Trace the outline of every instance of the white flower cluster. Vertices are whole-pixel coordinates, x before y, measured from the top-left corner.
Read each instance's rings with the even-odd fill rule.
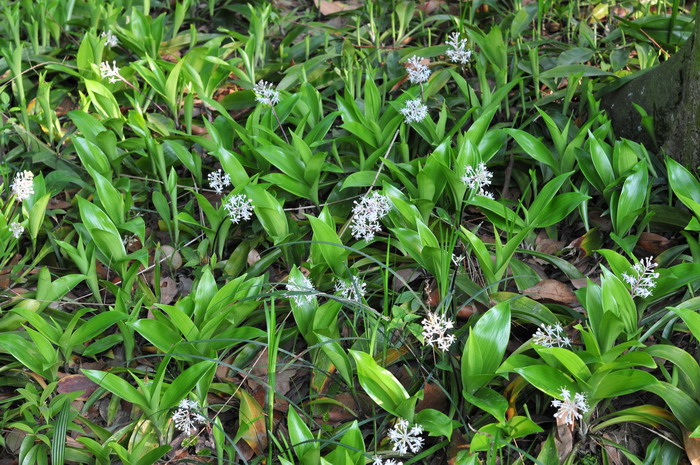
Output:
[[[229,174],[223,173],[221,169],[220,169],[215,172],[210,173],[208,176],[209,183],[211,188],[219,195],[223,193],[223,189],[231,184],[231,180]]]
[[[645,298],[652,295],[652,290],[656,284],[655,280],[659,278],[659,273],[653,271],[658,265],[652,261],[651,256],[643,259],[638,263],[633,266],[634,275],[630,275],[626,273],[622,274],[622,279],[631,286],[630,292],[633,297],[640,297]]]
[[[30,195],[34,194],[33,181],[34,176],[32,172],[25,170],[25,171],[16,173],[12,186],[11,185],[12,192],[17,198],[20,202],[27,199]]]
[[[406,70],[408,74],[409,80],[414,84],[421,84],[427,81],[431,73],[429,67],[422,63],[420,58],[414,55],[414,56],[408,59],[407,64]]]
[[[398,462],[393,459],[387,459],[383,461],[381,457],[377,456],[373,457],[373,464],[371,465],[403,465],[403,462]]]
[[[400,111],[404,116],[407,123],[418,122],[422,121],[427,115],[428,107],[422,103],[420,99],[413,99],[411,100],[407,100],[404,107]]]
[[[116,36],[110,31],[105,31],[107,32],[102,32],[101,37],[105,39],[105,45],[109,47],[110,48],[112,48],[118,45],[118,40]]]
[[[564,399],[562,400],[556,399],[552,401],[552,406],[559,409],[554,415],[555,418],[563,419],[564,423],[570,425],[574,425],[576,420],[581,418],[583,414],[587,413],[589,409],[584,393],[575,393],[572,399],[570,392],[566,388],[561,388],[560,396]]]
[[[360,202],[356,202],[353,208],[351,228],[353,236],[357,239],[363,238],[367,241],[371,241],[374,237],[376,233],[381,231],[381,226],[379,221],[387,215],[391,210],[391,203],[387,197],[376,192],[362,198]]]
[[[100,63],[100,74],[103,79],[108,79],[110,83],[114,83],[123,79],[120,74],[120,71],[116,64],[116,61],[114,60],[111,65],[107,61]]]
[[[244,194],[239,194],[230,197],[224,205],[224,208],[228,213],[232,222],[236,224],[242,221],[246,221],[251,219],[254,207],[252,204],[250,199]]]
[[[492,194],[483,188],[490,185],[493,174],[487,169],[486,165],[482,162],[475,168],[471,166],[466,167],[465,174],[462,178],[462,182],[466,184],[470,188],[477,191],[477,195],[486,197],[493,200],[494,198]]]
[[[455,267],[459,267],[463,262],[465,258],[464,254],[457,255],[453,253],[451,255],[451,260],[453,264]]]
[[[273,88],[272,84],[265,81],[261,80],[254,86],[253,90],[256,96],[256,101],[263,104],[273,106],[279,103],[279,92]]]
[[[558,347],[562,348],[571,346],[571,340],[566,335],[563,328],[559,322],[555,326],[542,324],[541,326],[532,337],[534,343],[549,348],[554,347]]]
[[[423,432],[423,428],[419,425],[416,425],[409,429],[409,424],[407,420],[403,419],[399,419],[394,426],[389,432],[389,439],[393,444],[393,450],[403,455],[407,454],[409,449],[414,454],[419,452],[423,446],[424,439],[420,436]]]
[[[172,416],[173,421],[178,429],[189,434],[196,432],[196,425],[204,423],[206,421],[205,417],[198,413],[196,410],[198,406],[196,402],[185,399],[184,398],[179,404],[177,409]]]
[[[339,293],[342,298],[359,302],[366,292],[366,283],[361,282],[359,278],[352,276],[350,280],[336,280],[335,288],[335,292]]]
[[[15,238],[19,238],[23,233],[24,231],[24,227],[20,224],[16,222],[12,222],[10,225],[10,230],[12,234]]]
[[[317,292],[312,283],[308,278],[303,276],[300,278],[292,278],[291,275],[286,286],[286,290],[291,293],[286,295],[287,297],[292,299],[297,305],[301,305],[305,303],[311,303],[317,294]]]
[[[456,337],[452,334],[447,335],[446,332],[454,327],[454,322],[441,315],[436,314],[438,313],[429,312],[426,318],[422,320],[423,331],[422,333],[426,344],[432,347],[437,346],[438,349],[442,351],[447,351],[454,342]]]
[[[459,63],[463,65],[470,61],[472,53],[472,51],[467,48],[467,39],[460,39],[460,33],[455,32],[449,36],[446,42],[451,48],[447,50],[447,55],[450,61],[455,63]]]

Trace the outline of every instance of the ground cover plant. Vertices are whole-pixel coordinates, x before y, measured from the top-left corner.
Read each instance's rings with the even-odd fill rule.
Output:
[[[695,6],[663,1],[590,2],[408,1],[243,3],[230,1],[5,1],[0,26],[0,422],[1,463],[42,464],[262,463],[277,464],[668,464],[700,461],[700,367],[697,360],[700,331],[700,184],[695,166],[684,166],[655,145],[619,138],[600,102],[608,90],[669,58],[690,37]],[[653,117],[642,111],[640,130],[653,138]]]

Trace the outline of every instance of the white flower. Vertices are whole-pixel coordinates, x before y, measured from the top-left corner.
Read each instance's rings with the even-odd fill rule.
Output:
[[[231,184],[230,176],[226,173],[222,173],[221,168],[218,171],[210,173],[208,176],[209,183],[211,188],[214,189],[217,194],[222,194],[224,188]]]
[[[381,226],[379,221],[389,213],[391,209],[391,204],[386,196],[373,191],[372,195],[368,195],[362,198],[360,202],[356,202],[353,208],[351,228],[353,236],[358,239],[362,238],[370,242],[374,237],[376,233],[381,231]]]
[[[297,305],[301,305],[305,303],[311,303],[317,294],[317,292],[312,283],[308,278],[303,276],[300,278],[292,278],[291,275],[285,288],[291,293],[286,295],[287,297],[293,299]]]
[[[470,188],[477,191],[477,195],[486,197],[493,200],[494,198],[492,194],[484,189],[484,186],[490,186],[493,175],[487,168],[485,164],[482,162],[475,168],[471,166],[466,166],[465,174],[462,178],[462,182],[466,184]]]
[[[119,69],[116,64],[116,61],[113,61],[111,66],[107,61],[100,63],[100,74],[103,79],[108,78],[110,83],[114,83],[123,79],[120,74]]]
[[[239,194],[230,197],[224,205],[224,208],[228,213],[232,222],[236,224],[243,220],[247,221],[251,219],[254,207],[248,197],[243,194]]]
[[[191,435],[196,429],[196,425],[203,423],[206,421],[205,417],[198,413],[196,410],[198,406],[196,402],[185,399],[184,398],[179,404],[177,409],[172,416],[173,421],[178,429]]]
[[[394,426],[392,430],[390,430],[388,435],[390,440],[393,444],[393,450],[398,452],[403,455],[407,454],[409,449],[412,453],[416,454],[421,450],[424,441],[422,437],[420,437],[423,431],[422,427],[419,425],[413,426],[409,431],[409,424],[407,420],[403,419],[399,419]]]
[[[555,326],[542,324],[541,326],[532,337],[534,343],[549,348],[554,347],[558,347],[562,348],[571,346],[571,340],[567,337],[561,324],[557,323]]]
[[[452,263],[455,265],[453,266],[459,267],[465,259],[465,256],[461,254],[459,255],[452,253],[451,257]]]
[[[378,456],[374,456],[373,459],[373,465],[403,465],[403,462],[398,462],[393,459],[387,459],[386,461],[382,461],[382,458]]]
[[[623,280],[631,286],[630,292],[633,297],[640,297],[645,298],[652,295],[652,290],[656,284],[655,280],[659,278],[659,274],[653,271],[658,265],[652,261],[652,257],[648,257],[633,265],[634,276],[624,273],[622,275]]]
[[[589,409],[584,393],[575,393],[574,397],[572,398],[569,391],[562,387],[560,395],[564,399],[562,400],[556,399],[552,401],[552,406],[559,409],[554,415],[555,418],[563,419],[564,423],[570,425],[574,425],[576,420],[581,418]]]
[[[350,280],[344,280],[336,279],[335,292],[339,293],[342,298],[359,302],[366,292],[366,283],[361,282],[359,278],[352,276]]]
[[[263,104],[273,106],[279,103],[279,92],[273,89],[272,84],[266,81],[260,80],[254,87],[253,91],[256,95],[256,101]]]
[[[404,116],[407,123],[418,122],[422,121],[427,115],[428,107],[422,103],[420,99],[415,99],[411,100],[407,100],[403,109],[399,110]]]
[[[407,65],[406,69],[408,74],[409,80],[414,84],[419,84],[423,83],[427,81],[431,73],[429,67],[421,63],[421,59],[415,55],[407,60]]]
[[[458,32],[454,32],[445,43],[451,47],[451,48],[447,50],[447,55],[450,60],[455,63],[459,63],[463,65],[470,61],[472,53],[472,51],[467,48],[467,39],[460,39],[460,35]]]
[[[12,222],[10,225],[10,230],[12,234],[15,238],[19,238],[22,234],[24,231],[24,227],[20,224],[16,222]]]
[[[16,196],[18,201],[22,201],[27,199],[30,195],[34,194],[33,181],[34,176],[32,172],[25,170],[25,171],[16,173],[12,186],[11,185],[12,193]]]
[[[448,319],[444,316],[429,311],[426,318],[422,320],[423,331],[422,334],[425,340],[424,343],[432,347],[435,345],[441,350],[446,352],[455,341],[455,336],[451,334],[447,336],[446,332],[454,327],[454,322]]]
[[[118,40],[116,36],[110,31],[105,31],[107,32],[102,32],[101,37],[106,39],[105,40],[105,45],[109,47],[110,48],[112,48],[118,45]]]

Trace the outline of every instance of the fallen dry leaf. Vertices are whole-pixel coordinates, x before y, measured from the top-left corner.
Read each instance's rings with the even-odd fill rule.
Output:
[[[80,373],[61,377],[58,382],[57,389],[57,393],[68,393],[80,391],[84,393],[78,396],[76,400],[86,401],[90,396],[99,386]]]
[[[418,402],[415,409],[416,412],[426,409],[433,409],[447,414],[447,397],[443,389],[435,383],[427,383],[423,389],[423,399]]]
[[[261,455],[266,448],[268,441],[265,423],[266,417],[258,402],[249,394],[244,389],[240,389],[236,392],[236,396],[240,400],[239,419],[239,431],[237,435],[243,441],[252,449],[254,455]]]
[[[688,432],[684,432],[684,447],[689,461],[691,465],[700,465],[700,439],[696,438],[691,438]]]
[[[320,14],[325,16],[337,13],[343,11],[354,10],[359,8],[363,5],[361,3],[352,1],[348,2],[333,1],[319,0],[314,0],[314,4],[319,10]]]
[[[564,242],[555,240],[548,237],[544,231],[541,231],[536,238],[535,243],[535,249],[536,251],[551,255],[554,255],[561,251],[564,246]]]
[[[178,291],[176,282],[172,278],[168,277],[163,277],[165,278],[161,278],[160,289],[160,303],[166,305],[170,304],[174,300],[177,295]]]
[[[574,305],[579,303],[575,295],[567,285],[559,281],[551,279],[546,279],[541,281],[534,286],[523,291],[524,294],[537,301],[549,301],[566,305]]]
[[[648,254],[656,256],[668,249],[673,245],[673,242],[663,236],[653,233],[643,232],[640,236],[635,248],[640,249]]]
[[[573,434],[569,425],[565,421],[563,417],[558,417],[556,421],[557,426],[554,439],[560,462],[563,463],[573,449]]]

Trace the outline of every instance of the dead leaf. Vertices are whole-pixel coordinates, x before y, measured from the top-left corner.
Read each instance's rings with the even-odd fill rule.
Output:
[[[320,14],[325,16],[337,13],[343,11],[354,10],[359,8],[363,5],[361,3],[352,1],[345,3],[338,1],[314,0],[314,4],[319,10]]]
[[[435,383],[427,383],[423,389],[423,399],[419,401],[415,408],[416,412],[426,409],[432,409],[446,413],[448,404],[446,395],[443,389]]]
[[[555,436],[555,442],[560,462],[563,463],[573,449],[573,432],[563,417],[556,418],[556,422],[557,426]]]
[[[163,254],[161,259],[168,267],[171,271],[175,271],[181,267],[183,262],[180,253],[171,246],[167,245],[164,245],[160,247]]]
[[[564,241],[559,241],[549,238],[544,231],[541,231],[536,238],[535,243],[535,249],[536,251],[550,255],[554,255],[561,251],[564,245]]]
[[[688,432],[684,430],[684,447],[689,461],[691,465],[700,465],[700,439],[696,438],[691,438]]]
[[[239,418],[239,431],[237,435],[252,449],[254,455],[261,455],[266,448],[268,442],[265,421],[266,417],[258,402],[249,394],[243,389],[239,389],[236,394],[240,401]]]
[[[447,461],[448,465],[455,465],[457,462],[457,455],[462,451],[466,452],[469,448],[469,443],[463,434],[459,431],[455,430],[452,435],[451,441],[447,450]]]
[[[248,266],[252,266],[258,262],[260,261],[261,257],[259,252],[255,249],[251,249],[248,254],[247,258],[247,262]]]
[[[474,313],[477,313],[477,309],[475,305],[471,304],[466,304],[459,309],[456,315],[458,319],[467,319],[471,317]]]
[[[427,15],[431,14],[445,4],[445,0],[428,0],[415,7],[417,9],[423,11]]]
[[[579,303],[575,295],[567,285],[559,281],[551,279],[546,279],[541,281],[534,286],[523,291],[524,294],[537,301],[550,301],[567,305],[574,305]]]
[[[646,232],[642,232],[635,248],[638,248],[649,254],[656,256],[668,249],[673,245],[673,242],[663,236],[657,234]]]
[[[65,376],[59,379],[57,387],[57,393],[68,393],[80,391],[84,391],[85,392],[75,399],[77,400],[86,401],[99,386],[81,374],[74,374]]]
[[[627,462],[623,459],[622,455],[619,449],[608,443],[604,443],[603,446],[608,457],[610,465],[622,465]],[[618,439],[607,433],[603,433],[603,438],[616,443],[620,443],[619,439]]]
[[[160,303],[166,305],[170,304],[175,298],[177,296],[178,290],[176,282],[170,277],[161,278],[160,289]]]

